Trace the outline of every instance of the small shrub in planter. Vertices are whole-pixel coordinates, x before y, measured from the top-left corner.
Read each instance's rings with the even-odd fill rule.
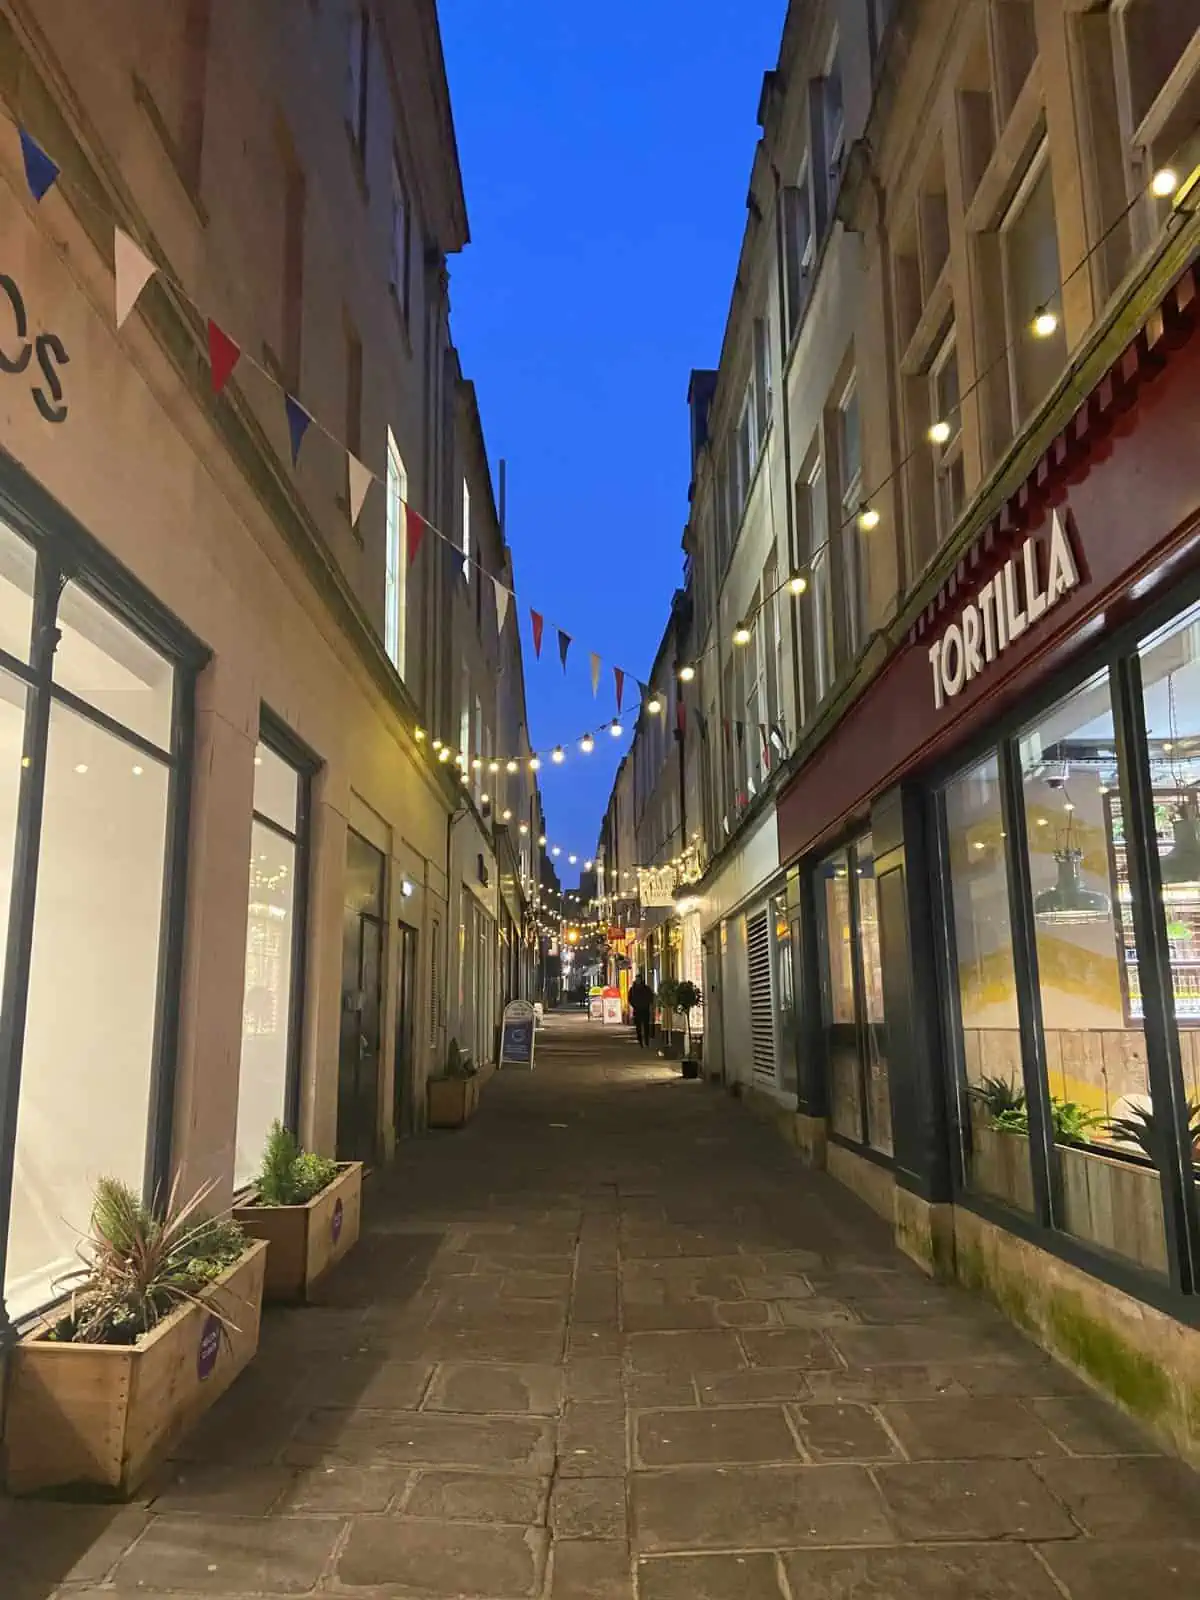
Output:
[[[679,986],[676,980],[668,977],[660,982],[656,997],[660,1013],[661,1023],[665,1036],[665,1042],[659,1053],[664,1059],[676,1059],[677,1048],[671,1023],[677,1009],[676,1000]]]
[[[479,1094],[478,1068],[468,1053],[460,1047],[452,1037],[448,1044],[446,1061],[441,1073],[429,1079],[427,1086],[428,1124],[435,1128],[457,1128],[469,1121],[477,1109]]]
[[[688,1079],[698,1079],[700,1072],[700,1064],[698,1059],[693,1053],[693,1041],[691,1029],[691,1013],[701,1002],[701,995],[697,986],[686,979],[678,985],[675,997],[675,1010],[684,1016],[686,1035],[685,1053],[682,1063],[682,1076]]]
[[[3,1456],[5,1487],[16,1495],[70,1487],[127,1499],[177,1440],[231,1384],[257,1350],[267,1246],[248,1239],[235,1221],[203,1212],[211,1184],[180,1205],[174,1190],[161,1216],[118,1181],[105,1178],[97,1187],[90,1228],[80,1247],[81,1267],[65,1280],[72,1292],[9,1356]]]
[[[300,1149],[291,1133],[276,1121],[268,1136],[253,1198],[237,1207],[234,1217],[248,1233],[271,1243],[266,1269],[265,1294],[268,1301],[306,1301],[331,1268],[348,1253],[358,1239],[361,1221],[362,1163],[341,1163]]]

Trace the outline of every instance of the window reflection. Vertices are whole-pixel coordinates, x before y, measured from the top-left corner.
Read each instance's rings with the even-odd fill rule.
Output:
[[[835,1131],[858,1142],[862,1137],[862,1116],[855,1023],[855,995],[848,854],[842,850],[819,865],[818,873],[823,911],[822,1007],[828,1066],[831,1123]]]
[[[872,1147],[890,1156],[893,1152],[890,1097],[884,1021],[883,981],[876,889],[871,836],[855,842],[854,852],[865,1021],[863,1041],[867,1068],[868,1136]]]
[[[964,1135],[966,1176],[969,1187],[1027,1211],[1034,1209],[1027,1136],[1006,1117],[1006,1105],[1018,1113],[1025,1101],[1006,865],[1006,835],[1002,811],[998,759],[993,753],[949,782],[943,795],[953,928],[954,994],[959,1017],[966,1094],[959,1111]]]

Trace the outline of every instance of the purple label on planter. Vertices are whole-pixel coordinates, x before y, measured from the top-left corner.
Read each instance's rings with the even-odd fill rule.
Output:
[[[216,1316],[210,1315],[205,1323],[199,1343],[197,1354],[197,1373],[199,1380],[203,1381],[210,1377],[215,1367],[220,1348],[221,1334],[221,1323]]]
[[[344,1218],[344,1208],[342,1199],[338,1197],[332,1215],[331,1229],[333,1245],[337,1245],[342,1231]]]

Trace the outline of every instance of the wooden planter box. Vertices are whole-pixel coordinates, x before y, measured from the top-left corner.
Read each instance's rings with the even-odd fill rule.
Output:
[[[456,1128],[468,1123],[477,1110],[480,1088],[477,1075],[467,1078],[430,1079],[427,1084],[428,1106],[428,1126],[435,1128]]]
[[[4,1486],[14,1495],[76,1486],[117,1499],[129,1499],[160,1459],[232,1383],[257,1351],[267,1245],[256,1241],[245,1255],[200,1295],[200,1303],[181,1307],[135,1346],[60,1344],[33,1334],[19,1343],[9,1355],[3,1444]],[[223,1328],[213,1311],[218,1311],[232,1326]]]
[[[972,1128],[972,1149],[970,1167],[971,1186],[978,1191],[1029,1213],[1035,1211],[1028,1137],[1024,1134],[999,1130],[977,1117]]]
[[[236,1207],[233,1215],[249,1234],[270,1244],[266,1266],[264,1298],[269,1302],[304,1302],[333,1266],[354,1246],[360,1234],[363,1164],[356,1162],[342,1165],[334,1181],[305,1204],[275,1207],[251,1203]]]
[[[1165,1274],[1168,1268],[1160,1178],[1157,1170],[1120,1161],[1089,1149],[1057,1145],[1063,1197],[1063,1228],[1074,1237],[1100,1246],[1157,1273]]]

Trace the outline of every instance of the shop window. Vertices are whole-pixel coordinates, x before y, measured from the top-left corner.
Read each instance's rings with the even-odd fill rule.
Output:
[[[817,870],[820,889],[817,914],[822,918],[822,966],[821,979],[822,1019],[826,1042],[830,1119],[834,1131],[856,1142],[862,1141],[863,1116],[856,1039],[856,997],[852,937],[850,872],[848,852],[840,851],[820,864]]]
[[[295,1123],[291,1089],[298,1069],[300,1014],[296,1001],[303,974],[303,827],[305,819],[305,774],[261,740],[255,754],[243,1010],[234,1177],[235,1188],[250,1183],[258,1167],[265,1138],[273,1122]]]
[[[770,918],[773,925],[773,982],[778,1035],[777,1048],[780,1088],[793,1093],[797,1090],[798,1019],[795,998],[793,935],[787,892],[781,892],[772,897],[770,904]]]
[[[874,1149],[890,1156],[893,1151],[889,1079],[884,1024],[883,984],[876,885],[871,836],[856,841],[854,853],[857,943],[862,979],[863,1014],[860,1030],[860,1055],[865,1067],[868,1141]]]
[[[1130,1120],[1152,1113],[1139,962],[1132,920],[1130,880],[1109,681],[1106,671],[1085,684],[1020,736],[1019,749],[1043,1043],[1055,1146],[1055,1221],[1063,1230],[1157,1272],[1166,1272],[1165,1234],[1158,1172],[1120,1135]],[[1171,820],[1186,813],[1186,783],[1165,764],[1154,769],[1156,812],[1170,841]],[[1170,890],[1172,920],[1194,892],[1200,933],[1200,882]],[[1189,968],[1180,963],[1181,984],[1190,985]],[[1185,948],[1185,934],[1171,948]]]
[[[1200,1111],[1200,607],[1192,607],[1179,619],[1144,642],[1141,648],[1141,678],[1161,890],[1161,915],[1165,928],[1170,970],[1169,980],[1178,1044],[1183,1094],[1190,1108]]]
[[[0,649],[22,663],[28,663],[30,652],[35,584],[36,558],[33,549],[0,521]]]
[[[950,995],[958,1026],[962,1068],[959,1113],[967,1186],[1026,1211],[1034,1210],[1028,1139],[1017,1116],[1012,1127],[1004,1116],[1005,1096],[1018,1113],[1025,1101],[1024,1081],[1006,863],[1006,839],[998,760],[993,753],[953,779],[944,790],[944,864],[949,883],[950,917]]]
[[[6,1265],[8,1311],[17,1316],[48,1301],[62,1272],[74,1264],[79,1225],[89,1214],[95,1181],[107,1173],[144,1192],[159,1038],[164,898],[172,777],[173,672],[169,662],[99,602],[73,584],[62,595],[39,828],[39,848],[18,1111],[13,1199]],[[24,768],[23,692],[10,681],[0,691],[0,881],[7,899],[12,868],[17,789]]]

